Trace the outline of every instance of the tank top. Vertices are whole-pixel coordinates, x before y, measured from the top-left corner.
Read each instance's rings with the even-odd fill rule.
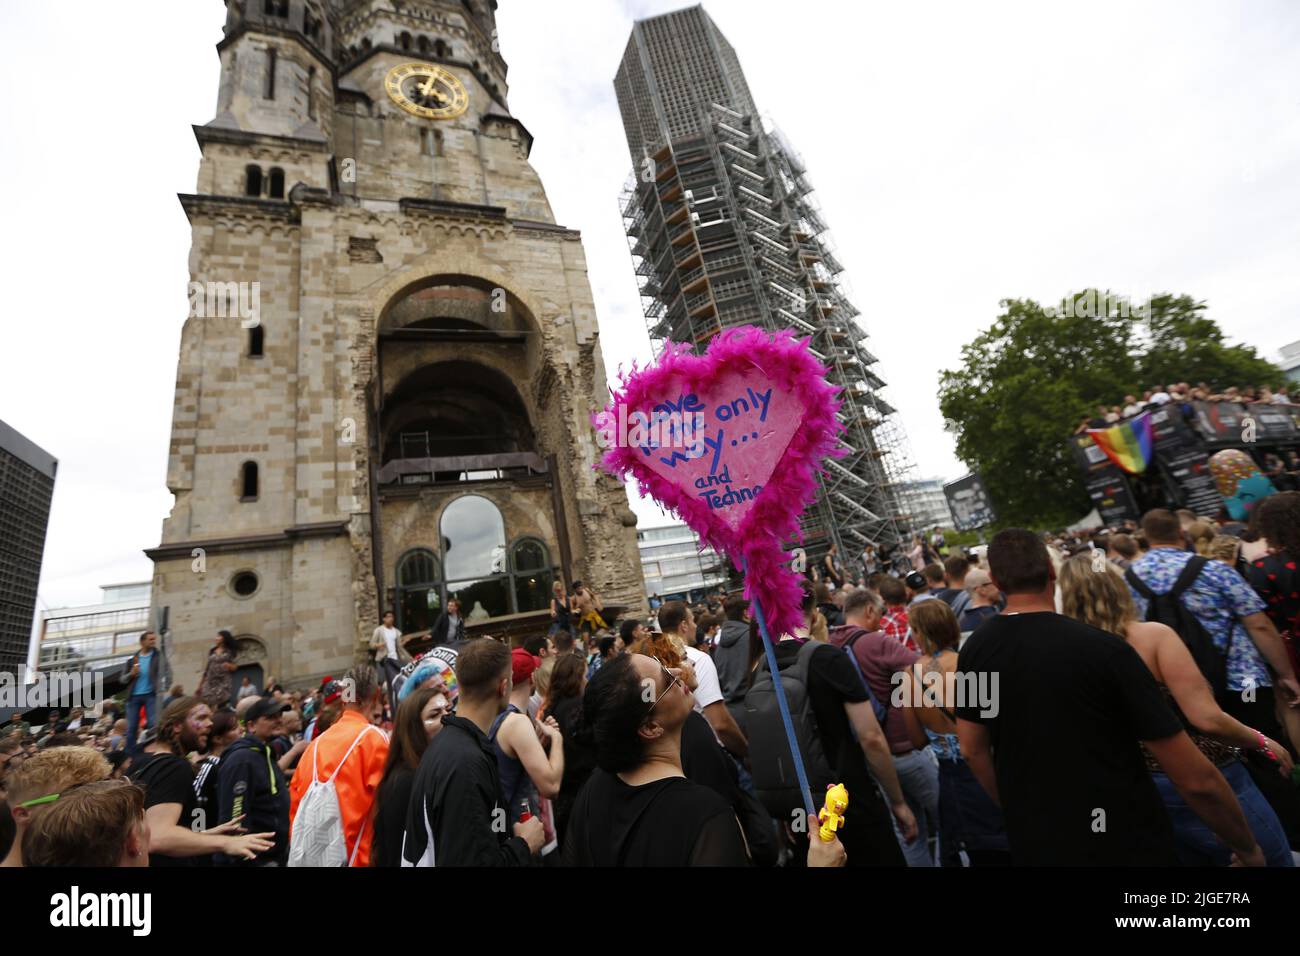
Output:
[[[513,703],[492,722],[488,737],[496,754],[500,784],[500,795],[508,809],[509,820],[512,824],[520,821],[521,813],[521,802],[526,798],[529,802],[530,812],[535,816],[538,811],[538,794],[521,760],[516,757],[507,757],[497,742],[497,736],[505,719],[512,714],[522,713]]]
[[[555,620],[556,624],[562,628],[571,629],[571,613],[567,595],[563,601],[553,596],[552,603],[556,610],[556,616]]]

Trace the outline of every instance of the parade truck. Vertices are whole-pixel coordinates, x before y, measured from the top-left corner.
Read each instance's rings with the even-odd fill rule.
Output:
[[[1292,471],[1272,488],[1279,491],[1296,482],[1294,453],[1300,452],[1300,405],[1252,404],[1197,400],[1146,406],[1141,412],[1108,427],[1077,432],[1071,439],[1073,452],[1084,479],[1085,489],[1106,528],[1137,520],[1150,508],[1186,508],[1209,518],[1224,514],[1228,503],[1211,466],[1211,458],[1228,448],[1243,451],[1264,475],[1275,457]]]

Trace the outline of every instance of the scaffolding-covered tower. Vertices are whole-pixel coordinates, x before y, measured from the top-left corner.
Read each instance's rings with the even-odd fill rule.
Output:
[[[733,50],[700,6],[637,22],[615,82],[635,169],[622,195],[621,206],[651,338],[658,350],[666,341],[689,343],[699,351],[724,328],[752,324],[769,330],[792,329],[809,338],[813,354],[830,368],[829,381],[841,390],[844,457],[829,460],[818,501],[802,515],[803,539],[810,558],[821,557],[833,542],[847,565],[870,543],[881,549],[899,541],[912,525],[901,490],[912,477],[909,448],[895,411],[880,395],[886,384],[872,369],[879,361],[866,347],[867,336],[837,278],[842,272],[801,159],[782,134],[759,119]]]

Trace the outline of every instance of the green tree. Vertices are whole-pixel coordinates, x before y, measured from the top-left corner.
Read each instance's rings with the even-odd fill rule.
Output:
[[[1205,382],[1217,391],[1235,386],[1280,385],[1285,377],[1279,368],[1258,356],[1253,347],[1245,345],[1228,345],[1217,323],[1206,316],[1207,303],[1194,301],[1190,296],[1173,296],[1165,294],[1152,298],[1142,319],[1147,341],[1140,363],[1140,378],[1152,387],[1185,381],[1194,384]]]
[[[1047,309],[1032,300],[1005,299],[995,324],[962,349],[962,367],[940,373],[939,406],[957,443],[957,455],[981,475],[997,509],[1000,523],[1040,528],[1058,527],[1078,519],[1090,507],[1068,439],[1083,416],[1095,414],[1098,404],[1117,405],[1125,395],[1159,383],[1203,380],[1216,386],[1266,384],[1280,379],[1281,373],[1247,347],[1227,345],[1217,324],[1203,315],[1205,306],[1186,296],[1156,296],[1149,311],[1129,307],[1111,295],[1090,290],[1062,301],[1060,308]]]

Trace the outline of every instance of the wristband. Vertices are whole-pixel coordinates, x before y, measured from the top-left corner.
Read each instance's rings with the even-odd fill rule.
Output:
[[[1271,761],[1275,763],[1279,762],[1277,757],[1268,746],[1267,739],[1260,731],[1251,729],[1258,739],[1259,743],[1259,750],[1263,752]]]

